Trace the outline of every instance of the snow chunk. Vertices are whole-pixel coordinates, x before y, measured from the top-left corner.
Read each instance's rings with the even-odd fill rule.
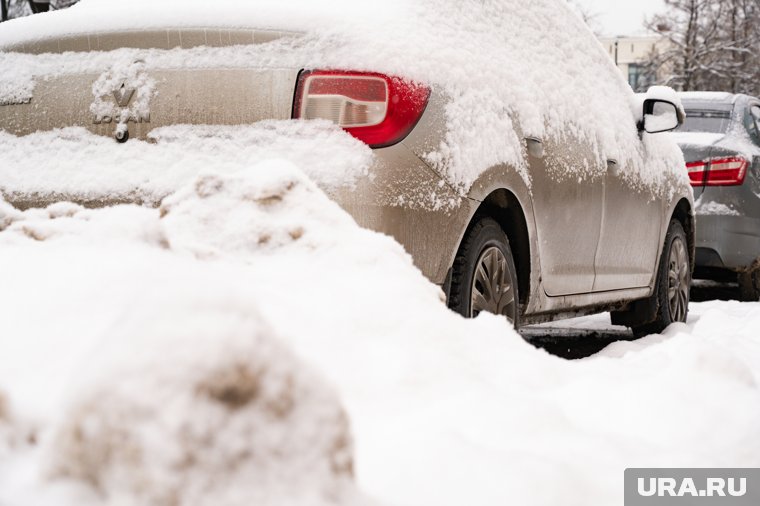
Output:
[[[5,69],[0,76],[0,106],[18,104],[24,104],[30,102],[33,97],[33,93],[35,86],[34,75],[22,66],[20,67]]]
[[[118,329],[106,335],[91,352],[97,360],[87,359],[71,386],[71,393],[46,451],[50,459],[47,473],[54,479],[67,479],[87,483],[102,491],[105,502],[127,504],[338,504],[350,486],[352,474],[352,445],[346,418],[336,395],[322,380],[296,359],[254,309],[225,303],[214,294],[208,297],[196,292],[192,298],[178,296],[176,289],[152,295],[124,315]]]
[[[170,244],[173,249],[190,251],[202,258],[215,257],[231,254],[244,258],[260,250],[273,251],[292,244],[312,250],[330,240],[329,227],[350,227],[353,221],[337,209],[337,205],[330,201],[291,163],[284,161],[271,161],[253,167],[249,170],[225,177],[214,174],[203,174],[191,185],[165,200],[161,207],[162,220],[167,231]]]
[[[728,205],[716,202],[711,202],[703,203],[700,198],[695,204],[695,213],[698,215],[732,216],[741,216],[740,212],[732,208]]]
[[[23,214],[10,205],[5,202],[0,194],[0,232],[6,229],[13,223],[24,218]]]

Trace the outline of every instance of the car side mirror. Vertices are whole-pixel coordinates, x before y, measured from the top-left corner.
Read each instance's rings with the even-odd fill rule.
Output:
[[[645,99],[643,107],[643,121],[639,128],[644,131],[651,134],[671,131],[677,128],[682,124],[684,119],[683,114],[675,104],[666,100],[656,99]]]

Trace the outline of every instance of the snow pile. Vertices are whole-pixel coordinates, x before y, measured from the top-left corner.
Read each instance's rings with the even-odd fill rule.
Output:
[[[506,504],[553,505],[564,503],[606,506],[619,503],[625,467],[760,467],[760,310],[717,306],[695,324],[673,326],[667,333],[585,361],[568,362],[531,347],[503,319],[485,314],[468,321],[446,310],[440,289],[425,280],[399,245],[387,237],[360,228],[297,169],[285,161],[270,161],[240,172],[203,173],[156,210],[127,206],[92,211],[68,204],[16,214],[0,237],[0,264],[14,266],[4,275],[0,308],[0,386],[21,435],[30,431],[35,437],[0,458],[0,504],[101,504],[108,499],[135,503],[176,499],[181,504],[261,504],[362,503],[349,484],[352,438],[356,482],[361,493],[387,504],[417,505]],[[310,370],[322,375],[338,392],[333,394]],[[336,398],[349,414],[350,434]]]
[[[298,169],[291,163],[276,161],[250,169],[260,174],[254,179],[239,175],[224,177],[217,174],[203,174],[192,184],[163,201],[160,211],[164,223],[171,231],[168,240],[171,248],[191,252],[199,258],[227,258],[234,256],[245,261],[253,253],[264,250],[274,252],[291,245],[310,251],[325,247],[336,238],[324,233],[328,228],[352,226],[351,218],[337,210],[336,204],[313,197],[318,191],[310,181],[299,176]],[[332,212],[324,212],[325,207]]]
[[[164,27],[246,27],[296,31],[301,34],[247,47],[199,48],[184,50],[121,50],[108,53],[41,55],[0,54],[0,65],[14,70],[3,78],[2,89],[29,89],[29,81],[73,73],[104,73],[114,62],[126,59],[145,61],[145,70],[169,68],[319,68],[364,69],[401,76],[432,85],[444,100],[446,129],[419,152],[454,185],[465,191],[483,171],[498,163],[513,166],[529,181],[523,153],[524,137],[548,138],[587,145],[592,159],[558,168],[573,179],[593,179],[606,175],[608,158],[617,160],[626,181],[633,187],[668,193],[673,183],[688,187],[682,156],[669,138],[645,135],[642,143],[635,128],[641,110],[631,90],[592,33],[563,0],[495,0],[481,1],[397,0],[379,10],[375,1],[305,1],[207,2],[199,0],[132,1],[127,4],[106,0],[90,0],[68,10],[8,23],[0,29],[0,48],[37,39],[79,33]]]
[[[335,393],[293,356],[256,310],[213,290],[193,290],[188,297],[187,286],[154,290],[120,316],[117,325],[96,342],[69,383],[71,393],[43,451],[49,453],[46,472],[51,479],[68,479],[92,485],[109,504],[260,504],[264,505],[340,503],[352,478],[352,450],[347,421]]]
[[[198,261],[182,247],[184,212],[188,209],[179,194],[162,221],[158,210],[127,206],[92,211],[66,202],[20,214],[2,206],[7,225],[0,236],[2,260],[15,268],[4,277],[0,328],[0,504],[166,504],[261,505],[363,504],[353,485],[353,442],[343,407],[333,388],[292,352],[278,331],[262,314],[234,265]],[[223,180],[239,199],[264,197],[255,204],[268,209],[275,205],[274,188],[298,188],[303,185],[329,202],[305,177],[281,162],[271,167],[253,167],[271,175],[256,194],[237,193],[245,177]],[[203,177],[185,193],[212,199]],[[217,223],[233,216],[221,205],[217,208]],[[198,202],[197,220],[203,221],[203,202]]]
[[[92,200],[103,199],[128,200],[157,204],[162,198],[193,180],[200,172],[212,167],[221,173],[231,173],[271,158],[285,159],[297,164],[326,191],[345,186],[351,187],[359,177],[368,175],[373,158],[369,148],[330,123],[321,121],[303,122],[267,121],[248,126],[173,126],[151,131],[152,143],[135,140],[115,148],[113,139],[94,135],[82,128],[71,128],[42,132],[22,137],[16,137],[0,130],[0,194],[13,194],[16,199],[32,198],[54,199],[56,195],[64,195],[70,199]]]

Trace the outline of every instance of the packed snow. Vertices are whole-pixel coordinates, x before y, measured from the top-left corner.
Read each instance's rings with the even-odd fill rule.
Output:
[[[160,50],[123,49],[112,52],[32,55],[0,52],[0,63],[6,71],[0,81],[1,101],[28,100],[22,93],[33,90],[35,81],[71,73],[106,73],[115,62],[141,60],[147,69],[217,67],[367,69],[430,84],[444,97],[446,130],[420,154],[455,186],[466,191],[483,171],[499,163],[514,167],[529,183],[523,137],[552,138],[587,144],[594,159],[556,168],[578,180],[604,177],[609,159],[617,160],[627,184],[668,195],[674,184],[688,187],[681,152],[666,136],[644,135],[642,143],[636,128],[641,106],[599,42],[563,0],[505,0],[442,2],[435,0],[398,0],[381,8],[369,1],[336,2],[332,0],[285,2],[266,0],[244,3],[168,0],[160,2],[135,0],[126,4],[112,0],[84,0],[72,9],[5,23],[0,32],[0,47],[11,47],[28,42],[80,33],[171,27],[246,27],[298,32],[267,43],[248,46]]]
[[[157,204],[167,195],[190,182],[202,171],[212,167],[218,172],[231,173],[271,158],[288,160],[304,168],[309,177],[327,191],[351,186],[361,177],[369,176],[373,157],[370,148],[330,123],[323,121],[300,122],[282,121],[267,121],[248,126],[196,126],[180,125],[153,130],[150,135],[153,142],[131,141],[117,147],[113,139],[92,134],[80,127],[41,132],[18,138],[0,130],[0,194],[12,194],[17,199],[50,199],[64,194],[67,198],[87,201],[115,199]]]
[[[731,112],[731,120],[725,133],[697,132],[674,132],[669,136],[681,146],[713,146],[733,151],[749,160],[760,155],[760,149],[750,136],[745,126],[745,109],[741,107],[733,107],[733,110],[725,110]],[[735,103],[738,96],[729,93],[715,92],[682,92],[678,94],[683,101],[692,106],[700,108],[700,104],[713,102],[725,107]]]
[[[719,133],[695,132],[676,132],[669,134],[679,145],[688,146],[707,146],[715,144],[724,139],[725,134]]]
[[[713,201],[703,202],[700,197],[695,203],[695,214],[700,215],[727,216],[741,216],[740,212],[729,205]]]
[[[195,178],[155,209],[126,205],[92,211],[67,203],[23,212],[0,205],[0,264],[6,266],[0,298],[0,478],[0,504],[87,505],[159,502],[182,504],[363,504],[459,506],[463,504],[600,505],[619,504],[625,467],[760,467],[760,304],[712,303],[693,306],[689,323],[672,326],[664,335],[613,346],[593,358],[571,363],[531,347],[503,319],[485,314],[470,321],[448,311],[440,289],[425,280],[401,247],[390,238],[360,228],[290,161],[273,159],[236,172],[210,170]],[[585,324],[605,326],[609,317],[599,315]]]
[[[679,94],[683,100],[688,100],[696,102],[712,102],[731,103],[734,97],[732,93],[722,92],[696,91],[690,92],[681,92]]]

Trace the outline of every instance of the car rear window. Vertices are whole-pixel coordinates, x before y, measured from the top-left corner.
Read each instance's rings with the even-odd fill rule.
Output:
[[[731,111],[725,110],[703,109],[692,109],[686,108],[686,117],[685,121],[677,131],[684,132],[726,133],[731,121]]]

